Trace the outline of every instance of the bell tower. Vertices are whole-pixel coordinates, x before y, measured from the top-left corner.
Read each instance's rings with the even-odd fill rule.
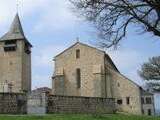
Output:
[[[5,35],[0,38],[0,92],[17,92],[15,93],[30,92],[31,90],[31,49],[32,45],[31,44],[27,39],[24,34],[21,23],[19,17],[18,13],[17,13],[13,21],[9,30]]]

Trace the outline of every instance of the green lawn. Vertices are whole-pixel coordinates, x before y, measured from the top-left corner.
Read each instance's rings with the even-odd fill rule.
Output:
[[[57,115],[53,115],[39,116],[18,116],[14,115],[16,116],[12,115],[0,115],[0,120],[160,120],[160,117],[155,117],[141,116],[125,115],[116,114],[114,115],[102,115],[96,116],[92,115],[88,115],[72,114],[73,115],[69,114],[57,114],[59,115],[55,114]]]

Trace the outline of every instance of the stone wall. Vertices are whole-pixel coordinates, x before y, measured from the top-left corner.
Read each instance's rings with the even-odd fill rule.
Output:
[[[18,92],[23,89],[21,88],[22,84],[22,78],[21,80],[22,76],[22,69],[20,68],[22,68],[21,64],[22,66],[22,61],[21,57],[22,53],[21,54],[22,49],[21,42],[23,41],[17,41],[16,46],[17,46],[16,51],[10,52],[5,52],[3,46],[4,48],[4,42],[0,42],[0,77],[1,75],[0,80],[0,84],[6,84],[4,83],[12,84],[12,88],[11,88],[12,90],[10,91],[14,92]],[[2,88],[0,92],[4,92]]]
[[[22,90],[24,90],[30,92],[31,90],[31,53],[29,54],[26,53],[25,50],[26,49],[25,46],[26,43],[22,41]],[[30,49],[32,48],[27,48]]]
[[[115,111],[115,104],[114,99],[101,98],[91,97],[83,97],[67,96],[60,96],[50,95],[49,97],[48,95],[47,108],[47,112],[50,113],[114,113]]]
[[[0,93],[0,114],[27,114],[25,113],[32,114],[36,114],[55,113],[114,113],[115,111],[115,103],[114,99],[101,98],[91,97],[83,97],[63,96],[47,95],[44,93],[43,93],[40,95],[29,95],[27,98],[26,94],[8,93]]]
[[[108,68],[108,73],[109,73],[112,80],[112,88],[111,88],[113,92],[112,93],[114,99],[115,97],[116,102],[116,106],[118,111],[123,112],[134,114],[142,115],[140,114],[142,114],[141,103],[140,87],[136,84],[121,74],[113,70],[109,69]],[[129,98],[129,103],[127,103],[127,98]],[[121,101],[121,103],[118,103],[118,101]]]
[[[25,44],[23,40],[17,40],[16,45],[16,51],[6,52],[4,50],[4,45],[5,43],[1,41],[0,44],[0,86],[0,92],[5,92],[3,88],[4,86],[4,84],[10,84],[10,91],[16,93],[21,93],[22,91],[26,91],[30,92],[31,90],[31,56],[30,54],[26,54],[24,50]]]
[[[26,113],[26,96],[24,94],[8,93],[0,93],[0,114],[22,114]]]

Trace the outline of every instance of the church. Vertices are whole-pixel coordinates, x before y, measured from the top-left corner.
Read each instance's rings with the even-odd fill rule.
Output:
[[[30,92],[31,90],[31,49],[32,45],[31,44],[27,39],[24,34],[18,14],[17,13],[12,23],[8,32],[1,37],[0,38],[0,92],[5,93],[11,93],[9,92],[15,93],[19,93]]]
[[[80,42],[77,42],[56,56],[54,58],[55,66],[53,76],[52,78],[53,80],[52,84],[53,88],[53,94],[55,95],[68,96],[80,96],[87,97],[110,98],[114,98],[115,100],[116,107],[117,111],[122,112],[142,115],[140,114],[150,115],[154,115],[154,101],[153,94],[150,93],[144,90],[138,85],[120,73],[120,72],[113,62],[109,55],[104,51],[98,49],[88,45]]]
[[[120,72],[108,54],[104,51],[100,50],[96,48],[80,42],[77,42],[56,56],[54,58],[55,67],[52,79],[52,94],[59,96],[69,96],[99,98],[110,98],[115,99],[116,109],[117,111],[122,112],[141,115],[143,114],[148,115],[154,115],[155,111],[153,94],[148,92],[144,90],[138,85],[120,73]],[[9,31],[0,38],[0,93],[26,93],[31,92],[31,51],[32,45],[27,39],[23,31],[19,16],[17,13],[10,27]]]

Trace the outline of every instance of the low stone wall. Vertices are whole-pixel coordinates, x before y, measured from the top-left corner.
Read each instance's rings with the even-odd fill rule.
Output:
[[[64,96],[46,95],[45,93],[38,95],[30,95],[14,93],[0,93],[0,114],[27,114],[25,113],[32,114],[36,114],[55,113],[114,113],[115,111],[115,104],[114,99],[101,98],[87,97],[80,97],[68,96]]]
[[[26,112],[26,103],[27,99],[26,101],[26,96],[25,94],[9,93],[0,93],[0,114],[25,114]]]
[[[114,113],[115,111],[115,103],[114,99],[103,98],[87,97],[81,97],[65,96],[61,96],[49,95],[47,99],[47,113]]]

